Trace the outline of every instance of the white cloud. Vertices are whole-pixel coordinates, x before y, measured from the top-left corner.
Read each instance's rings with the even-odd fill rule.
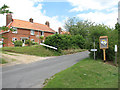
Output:
[[[106,25],[114,28],[115,24],[117,21],[117,17],[118,13],[116,12],[109,13],[107,14],[100,12],[93,12],[95,13],[91,12],[90,13],[84,14],[78,14],[77,16],[85,20],[88,20],[94,22],[98,24],[105,24]]]
[[[81,11],[90,9],[95,10],[101,10],[110,9],[114,6],[117,5],[118,1],[119,0],[68,0],[68,2],[70,2],[72,6],[76,7],[72,9],[71,8],[70,12],[77,11]]]
[[[42,1],[44,0],[2,0],[0,4],[0,7],[4,5],[2,4],[5,4],[9,6],[10,7],[9,10],[13,12],[13,19],[17,19],[24,20],[28,21],[30,19],[28,18],[33,18],[34,20],[34,22],[41,23],[41,24],[45,24],[46,21],[49,21],[50,23],[50,27],[55,30],[57,31],[60,26],[62,27],[62,23],[58,21],[58,16],[50,17],[45,15],[46,13],[46,12],[44,9],[42,13],[41,11],[42,7],[42,5],[40,2],[39,4],[37,7],[34,7],[34,4]],[[0,26],[2,26],[6,24],[6,16],[4,15],[0,15]]]
[[[109,26],[114,28],[115,23],[117,22],[118,12],[118,7],[116,7],[118,4],[118,0],[68,0],[74,8],[69,11],[70,12],[76,12],[80,11],[80,12],[77,16],[83,19],[84,20],[86,20],[87,19],[96,23],[101,23],[102,25],[102,23]],[[86,10],[88,13],[85,13]]]

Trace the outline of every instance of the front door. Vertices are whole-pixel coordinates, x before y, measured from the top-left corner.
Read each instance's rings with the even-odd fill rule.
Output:
[[[24,46],[25,46],[25,39],[22,39],[23,44],[21,45]]]

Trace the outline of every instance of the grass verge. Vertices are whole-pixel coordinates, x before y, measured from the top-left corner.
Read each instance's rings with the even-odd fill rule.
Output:
[[[4,64],[8,63],[5,59],[1,58],[0,59],[0,64]]]
[[[48,82],[45,86],[44,88],[117,88],[118,86],[118,67],[113,66],[108,64],[104,64],[101,60],[96,60],[98,61],[88,58],[87,59],[83,59],[85,60],[80,61],[76,64],[69,68],[56,74],[51,78],[53,79],[48,80]]]
[[[44,57],[49,56],[58,56],[63,55],[70,54],[78,52],[85,51],[85,49],[78,49],[64,50],[60,51],[62,52],[58,52],[55,50],[49,49],[44,47],[40,45],[35,45],[37,46],[32,46],[18,47],[6,47],[2,48],[2,51],[6,53],[5,51],[11,52],[24,54],[33,55]]]

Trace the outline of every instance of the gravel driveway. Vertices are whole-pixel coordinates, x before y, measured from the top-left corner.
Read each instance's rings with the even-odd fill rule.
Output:
[[[55,56],[47,57],[43,57],[31,55],[20,54],[16,53],[6,52],[7,53],[2,53],[2,57],[10,63],[6,64],[3,64],[3,66],[9,66],[19,64],[26,64],[38,61],[47,59],[52,58],[56,57]]]

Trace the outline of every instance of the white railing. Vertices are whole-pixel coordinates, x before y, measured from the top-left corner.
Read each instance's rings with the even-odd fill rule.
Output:
[[[52,46],[47,45],[42,43],[39,44],[42,45],[53,49],[57,50],[57,48]]]

